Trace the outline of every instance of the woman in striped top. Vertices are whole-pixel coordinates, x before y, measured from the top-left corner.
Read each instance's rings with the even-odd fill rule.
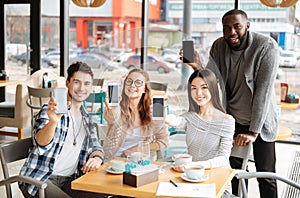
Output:
[[[233,117],[225,112],[220,99],[217,80],[213,72],[207,69],[205,70],[197,70],[189,77],[188,85],[189,111],[180,116],[170,115],[167,118],[167,123],[172,126],[178,128],[186,130],[186,141],[188,149],[188,153],[193,157],[193,163],[201,164],[206,168],[226,167],[230,167],[229,158],[231,151],[235,125],[235,121]],[[183,172],[183,165],[172,167],[177,171]]]

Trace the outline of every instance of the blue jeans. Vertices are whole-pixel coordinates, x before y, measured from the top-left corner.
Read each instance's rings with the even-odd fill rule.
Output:
[[[45,190],[45,198],[49,197],[50,198],[54,197],[61,198],[70,198],[70,197],[74,198],[78,197],[79,198],[106,198],[109,196],[108,195],[97,193],[96,193],[74,190],[71,189],[71,183],[74,179],[74,178],[66,176],[57,176],[53,175],[48,179],[47,183],[47,187]],[[20,188],[25,198],[32,198],[27,191],[27,187],[23,184]],[[37,198],[38,196],[38,192],[35,196]]]

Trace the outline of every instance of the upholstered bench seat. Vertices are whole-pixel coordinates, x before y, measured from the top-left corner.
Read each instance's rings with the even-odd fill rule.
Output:
[[[7,117],[14,118],[14,114],[15,104],[14,102],[4,102],[0,103],[0,117]]]

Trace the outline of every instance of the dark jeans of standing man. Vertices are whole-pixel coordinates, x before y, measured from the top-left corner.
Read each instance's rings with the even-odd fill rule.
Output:
[[[275,142],[266,142],[258,135],[257,139],[253,144],[253,154],[257,173],[258,172],[275,172],[276,159],[275,150]],[[259,187],[260,193],[260,198],[278,198],[277,189],[277,184],[275,179],[258,178]],[[234,157],[230,157],[230,164],[232,168],[237,169],[241,169],[242,165],[242,160],[244,159]],[[249,126],[241,125],[237,123],[235,125],[235,136],[241,133],[244,133],[249,130]],[[238,194],[238,181],[235,177],[232,181],[232,193],[236,195]]]

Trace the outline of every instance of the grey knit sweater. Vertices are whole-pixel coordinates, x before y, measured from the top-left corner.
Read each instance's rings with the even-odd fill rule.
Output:
[[[277,135],[278,125],[275,102],[275,93],[274,84],[278,66],[279,49],[277,43],[271,38],[255,32],[249,32],[248,41],[247,39],[248,45],[244,52],[244,56],[242,65],[244,65],[244,73],[247,86],[251,90],[252,96],[249,100],[249,104],[251,104],[250,121],[250,131],[261,133],[260,134],[263,140],[271,142],[275,140]],[[216,75],[220,83],[220,85],[223,89],[223,103],[226,104],[226,96],[224,87],[226,86],[228,76],[231,52],[230,48],[222,36],[214,42],[211,49],[209,62],[206,67],[212,70]]]

